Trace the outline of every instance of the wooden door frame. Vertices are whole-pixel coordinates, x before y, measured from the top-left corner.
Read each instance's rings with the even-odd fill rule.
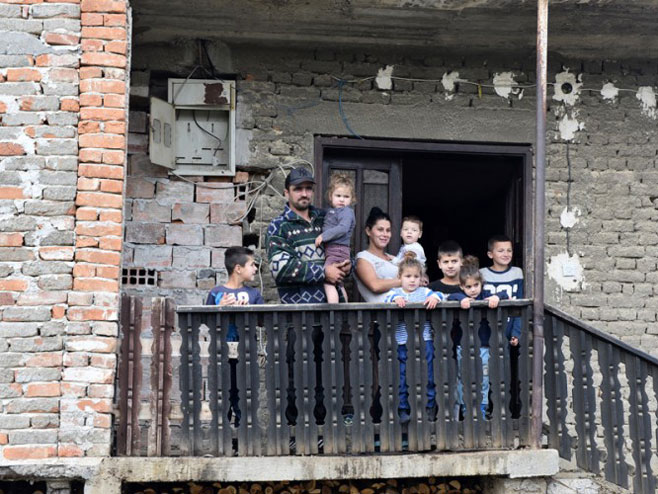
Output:
[[[323,178],[323,169],[325,150],[330,149],[348,150],[391,151],[403,153],[438,153],[494,155],[501,155],[520,158],[522,162],[523,199],[523,241],[524,245],[523,260],[523,267],[525,275],[525,298],[531,298],[534,275],[532,263],[534,256],[534,213],[533,209],[534,201],[534,193],[532,173],[533,165],[533,153],[531,144],[507,144],[464,142],[460,143],[436,141],[410,141],[390,139],[359,139],[347,137],[323,136],[316,136],[314,142],[314,167],[317,190],[315,197],[315,204],[321,207],[324,187]],[[528,210],[525,205],[529,206]]]

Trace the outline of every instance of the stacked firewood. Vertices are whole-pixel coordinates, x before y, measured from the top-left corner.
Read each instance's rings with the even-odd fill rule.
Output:
[[[357,480],[353,481],[341,480],[315,480],[300,482],[283,481],[277,482],[231,483],[201,483],[157,484],[153,485],[139,484],[124,486],[124,494],[478,494],[484,491],[476,479],[439,479],[432,477],[422,479]]]

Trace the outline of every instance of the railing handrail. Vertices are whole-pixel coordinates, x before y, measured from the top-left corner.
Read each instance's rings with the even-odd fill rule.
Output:
[[[597,329],[578,319],[546,303],[545,310],[568,323],[589,334],[631,354],[655,366],[658,366],[658,358],[655,357],[626,343],[616,337]]]
[[[213,305],[181,305],[176,308],[176,313],[193,313],[232,312],[269,312],[273,311],[284,312],[297,312],[301,310],[308,312],[332,310],[337,311],[362,310],[394,310],[400,308],[394,304],[372,303],[350,303],[330,304],[324,303],[322,304],[274,304],[252,305],[221,306]],[[517,300],[504,300],[500,302],[499,307],[525,307],[532,304],[532,299],[519,299]],[[460,302],[456,301],[443,301],[434,310],[439,310],[442,308],[460,308]],[[470,304],[472,308],[488,308],[488,302],[484,301],[474,301]],[[414,309],[426,309],[422,303],[414,303],[412,304],[407,304],[405,308]]]

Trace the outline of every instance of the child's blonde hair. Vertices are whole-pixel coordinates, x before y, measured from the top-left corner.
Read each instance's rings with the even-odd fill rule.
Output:
[[[404,222],[409,222],[417,224],[421,233],[422,233],[423,229],[423,223],[421,219],[417,216],[413,215],[403,217],[401,225],[402,224],[406,223]]]
[[[459,277],[460,285],[464,285],[468,279],[474,279],[475,281],[479,281],[481,285],[484,285],[484,280],[482,274],[479,270],[479,260],[476,256],[468,255],[464,257],[460,270]]]
[[[398,266],[398,277],[401,277],[403,272],[407,268],[414,268],[418,269],[422,277],[424,273],[423,265],[416,257],[416,253],[414,252],[408,251],[404,253],[404,256]]]
[[[329,183],[327,190],[327,199],[331,202],[331,197],[335,190],[339,187],[345,187],[349,189],[351,196],[351,205],[356,204],[355,189],[354,182],[351,176],[346,173],[339,173],[341,172],[332,174],[330,178]]]

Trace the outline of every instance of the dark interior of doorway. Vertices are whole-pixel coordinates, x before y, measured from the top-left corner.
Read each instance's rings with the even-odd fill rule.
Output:
[[[490,261],[487,256],[487,241],[492,235],[506,233],[515,237],[515,265],[523,266],[522,232],[518,230],[523,224],[524,207],[521,192],[523,160],[517,156],[459,153],[403,153],[402,158],[402,215],[416,215],[424,221],[423,235],[420,241],[424,248],[428,260],[427,267],[429,280],[439,279],[441,274],[436,263],[438,245],[447,240],[453,240],[461,244],[464,254],[474,255],[479,258],[481,267],[489,265]]]

